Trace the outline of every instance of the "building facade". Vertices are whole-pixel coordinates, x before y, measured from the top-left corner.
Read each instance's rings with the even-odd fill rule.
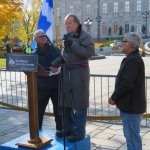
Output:
[[[88,31],[92,36],[96,40],[112,38],[121,38],[124,34],[128,32],[133,31],[137,32],[141,34],[143,38],[146,38],[150,36],[150,0],[74,0],[76,1],[70,0],[56,0],[55,3],[56,28],[55,28],[57,37],[60,39],[62,38],[64,33],[65,33],[64,18],[68,13],[72,13],[76,14],[79,18],[84,29]]]

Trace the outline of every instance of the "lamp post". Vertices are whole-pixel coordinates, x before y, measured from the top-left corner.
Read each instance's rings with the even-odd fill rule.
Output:
[[[97,25],[97,40],[100,40],[100,25],[102,17],[100,15],[96,17]]]
[[[149,13],[150,12],[146,11],[142,13],[143,17],[145,20],[145,38],[147,38],[147,19],[149,15]]]
[[[84,22],[84,26],[85,24],[87,28],[87,32],[90,33],[90,30],[92,23],[93,20],[88,17]]]

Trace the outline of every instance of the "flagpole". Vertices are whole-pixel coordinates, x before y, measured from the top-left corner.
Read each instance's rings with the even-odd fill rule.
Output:
[[[55,23],[55,28],[56,42],[57,47],[58,45],[58,30],[59,32],[58,22],[57,9],[57,0],[54,0],[54,9]]]

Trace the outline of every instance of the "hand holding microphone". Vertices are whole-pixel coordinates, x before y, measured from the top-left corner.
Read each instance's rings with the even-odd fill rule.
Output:
[[[68,48],[70,48],[73,42],[73,37],[72,33],[68,32],[70,33],[64,34],[64,35],[63,39],[65,47]]]

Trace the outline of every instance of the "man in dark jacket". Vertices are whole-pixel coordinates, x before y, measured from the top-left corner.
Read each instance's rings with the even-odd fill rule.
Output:
[[[65,123],[66,135],[70,135],[69,140],[71,142],[75,142],[84,139],[85,135],[85,130],[87,113],[87,109],[89,106],[89,78],[90,80],[89,71],[89,66],[88,62],[89,58],[93,56],[94,54],[94,45],[93,41],[91,37],[88,33],[83,30],[79,20],[74,14],[70,14],[65,17],[65,23],[66,29],[68,33],[64,35],[64,42],[65,48],[63,52],[64,59],[65,58],[66,58],[67,62],[63,67],[63,94],[62,99],[64,103],[65,111]],[[56,136],[64,136],[62,131]]]
[[[62,123],[62,119],[61,115],[59,111],[58,98],[59,92],[58,94],[59,80],[59,74],[54,74],[56,75],[48,76],[50,75],[44,76],[38,76],[37,79],[37,84],[38,104],[38,108],[39,126],[40,130],[42,127],[43,118],[45,111],[46,108],[50,98],[53,104],[53,109],[55,117],[56,127],[57,130],[62,130],[63,128]],[[34,34],[34,39],[37,43],[37,47],[34,53],[36,53],[38,56],[38,62],[45,71],[50,71],[54,73],[55,73],[59,70],[58,69],[57,67],[52,67],[51,63],[57,58],[61,55],[60,54],[58,50],[53,44],[48,41],[47,37],[44,32],[43,30],[37,30]]]
[[[116,105],[117,107],[120,111],[120,115],[122,119],[123,123],[123,129],[125,138],[126,138],[128,150],[142,150],[142,143],[140,135],[140,124],[142,116],[142,115],[146,110],[145,86],[145,70],[144,63],[139,53],[139,47],[141,42],[141,38],[140,37],[137,33],[131,32],[125,35],[122,42],[123,45],[122,50],[126,55],[122,62],[119,70],[117,76],[116,80],[115,89],[112,95],[109,99],[109,103],[112,105]]]

